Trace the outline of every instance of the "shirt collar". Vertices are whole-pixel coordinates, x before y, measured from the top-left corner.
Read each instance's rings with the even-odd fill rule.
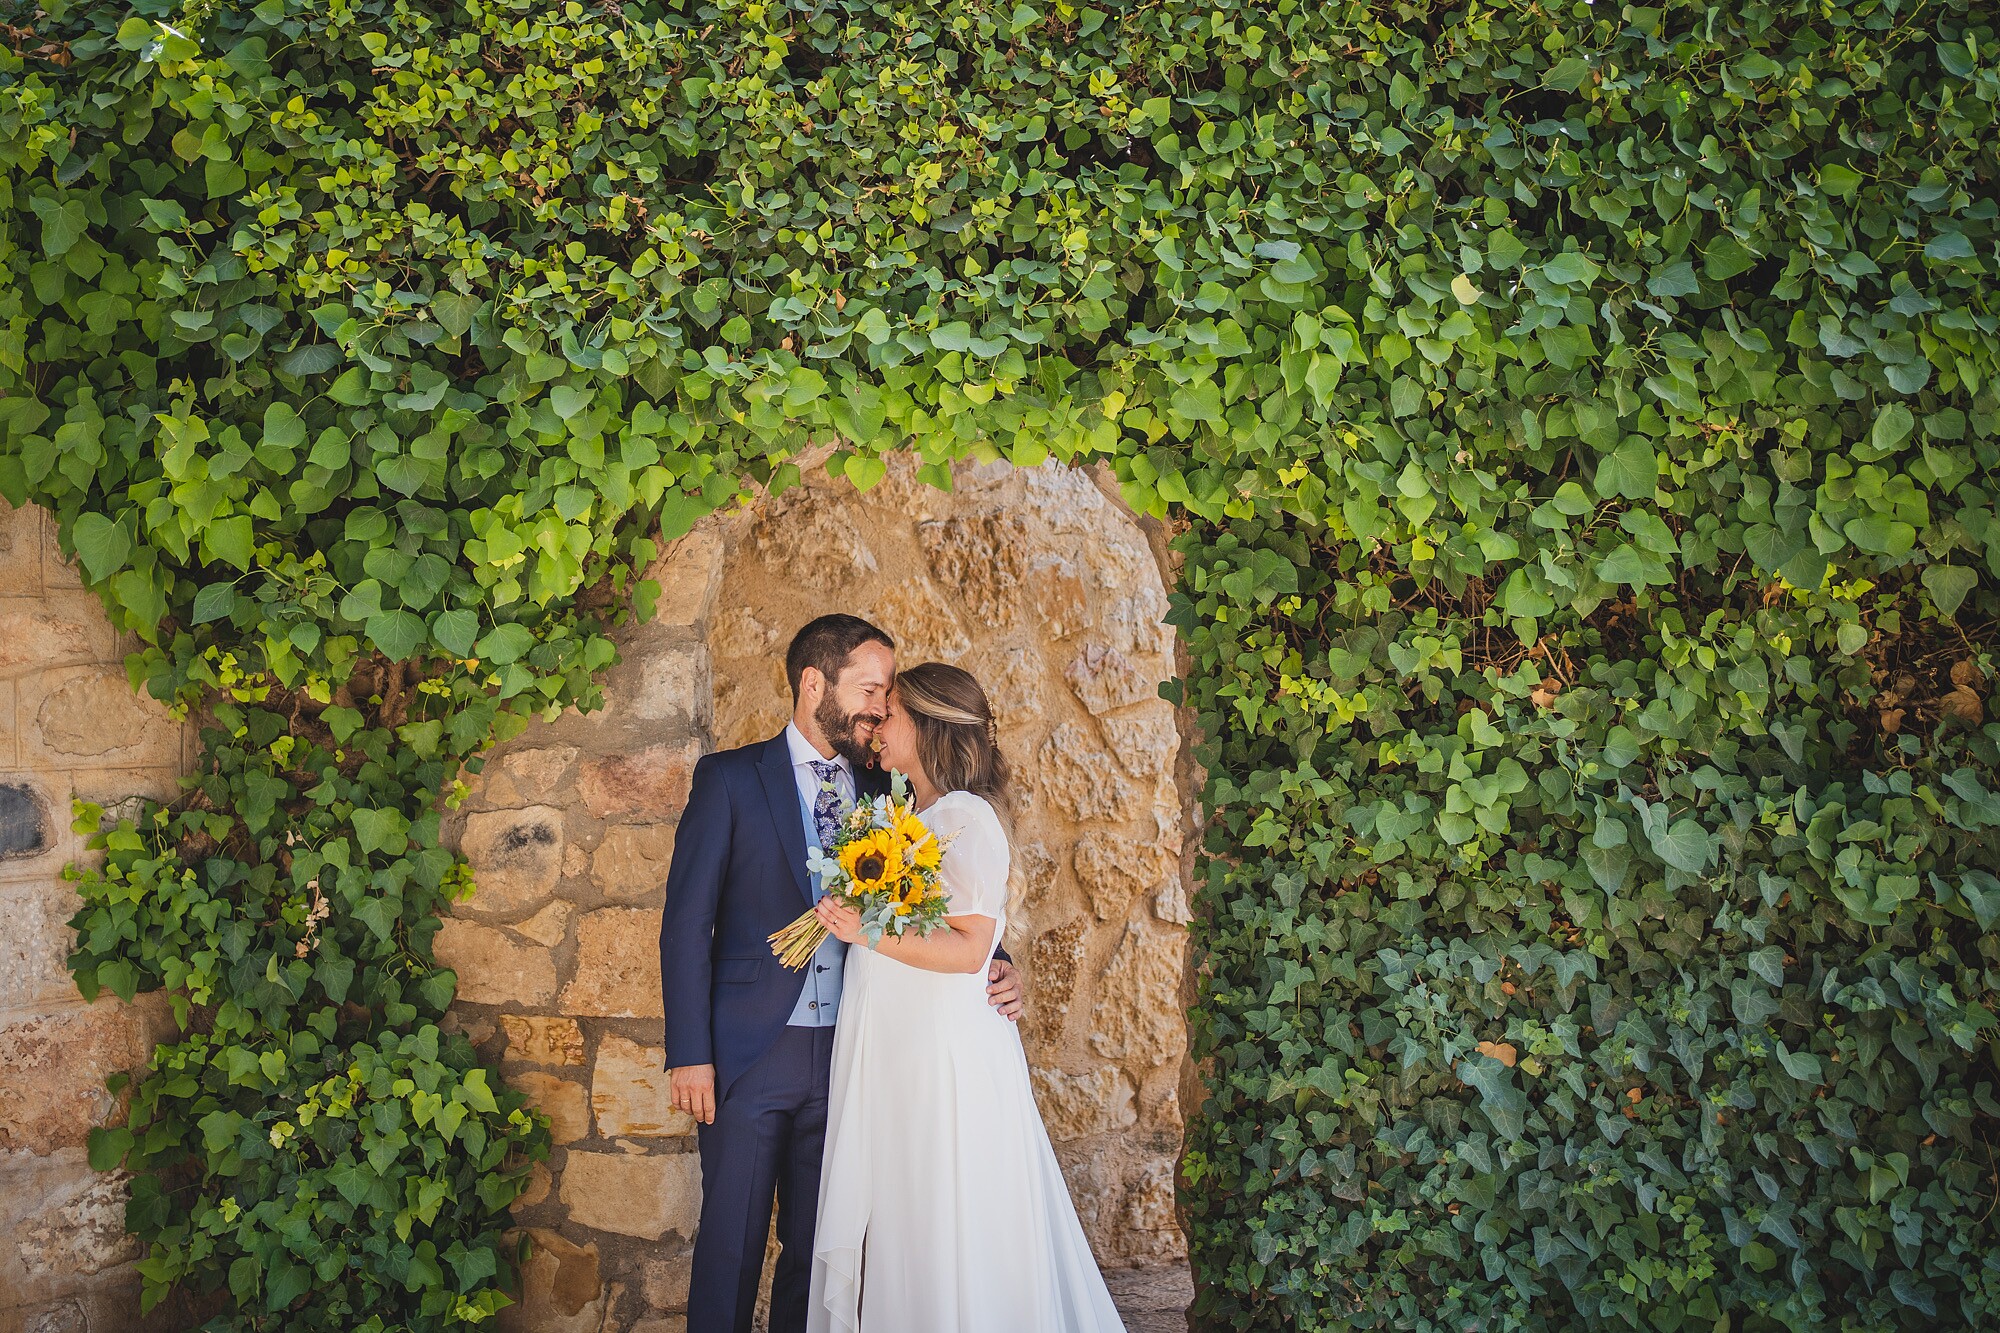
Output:
[[[827,762],[805,737],[795,724],[788,722],[785,733],[791,761],[794,767],[817,762]],[[836,753],[832,761],[845,773],[852,778],[852,767],[844,755]]]

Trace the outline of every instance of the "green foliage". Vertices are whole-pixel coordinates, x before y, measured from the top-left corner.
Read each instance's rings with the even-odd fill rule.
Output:
[[[217,1328],[475,1323],[506,1276],[495,1228],[542,1130],[476,1103],[463,1049],[412,1050],[450,995],[428,952],[436,905],[463,880],[435,839],[459,767],[538,710],[593,706],[615,624],[661,540],[753,487],[788,485],[809,442],[839,440],[832,467],[866,487],[889,449],[916,449],[935,481],[960,457],[1107,461],[1136,509],[1190,519],[1176,604],[1210,779],[1194,1034],[1208,1096],[1192,1117],[1183,1200],[1207,1322],[1230,1328],[1972,1328],[2000,1318],[1994,1053],[2000,735],[1985,719],[1996,666],[2000,29],[1974,0],[1652,6],[823,4],[56,3],[0,66],[0,494],[47,504],[114,618],[149,645],[130,666],[156,697],[215,712],[188,798],[104,835],[112,863],[83,881],[79,985],[175,992],[192,1029],[143,1079],[130,1127],[96,1152],[200,1187],[140,1193],[149,1280],[232,1289]],[[349,1213],[341,1263],[298,1287],[305,1197]],[[405,1136],[380,1163],[317,1107],[351,1085]]]

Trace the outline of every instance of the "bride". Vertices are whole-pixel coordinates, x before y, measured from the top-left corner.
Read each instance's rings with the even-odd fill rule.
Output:
[[[1007,778],[986,696],[972,675],[954,666],[928,662],[898,674],[877,736],[881,761],[907,776],[921,820],[940,838],[952,838],[939,868],[950,906],[943,926],[926,935],[886,936],[871,950],[861,936],[858,913],[823,898],[816,909],[833,935],[850,944],[836,1032],[809,1300],[808,1333],[1107,1333],[1124,1328],[1095,1264],[1037,1109],[1018,1029],[988,1006],[983,985],[987,964],[1004,923],[1010,849],[1001,816]]]

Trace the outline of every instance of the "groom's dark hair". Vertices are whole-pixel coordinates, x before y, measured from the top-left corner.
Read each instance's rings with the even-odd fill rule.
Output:
[[[800,629],[791,641],[786,658],[786,668],[794,703],[799,700],[803,670],[809,666],[819,670],[830,686],[834,684],[853,652],[867,642],[879,642],[894,652],[895,643],[886,632],[860,617],[836,612],[816,618]]]

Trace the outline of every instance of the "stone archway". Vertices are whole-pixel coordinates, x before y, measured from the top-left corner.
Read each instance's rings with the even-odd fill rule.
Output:
[[[538,724],[493,753],[444,832],[472,862],[479,890],[456,908],[437,939],[438,956],[462,977],[452,1021],[552,1119],[556,1148],[514,1213],[536,1242],[523,1304],[503,1315],[502,1326],[541,1333],[680,1333],[700,1184],[691,1122],[666,1106],[656,939],[665,873],[693,762],[702,752],[776,734],[788,710],[781,656],[792,629],[825,608],[869,614],[898,638],[902,660],[953,659],[979,675],[994,697],[1017,782],[1017,919],[1006,938],[1031,987],[1025,1037],[1041,1105],[1099,1260],[1109,1269],[1184,1259],[1172,1198],[1181,1131],[1186,884],[1182,853],[1191,802],[1174,714],[1155,689],[1175,668],[1161,565],[1147,531],[1085,471],[961,464],[950,494],[916,481],[914,464],[900,459],[866,495],[825,477],[704,525],[669,548],[650,574],[663,588],[654,619],[619,632],[621,662],[605,677],[606,708]]]

